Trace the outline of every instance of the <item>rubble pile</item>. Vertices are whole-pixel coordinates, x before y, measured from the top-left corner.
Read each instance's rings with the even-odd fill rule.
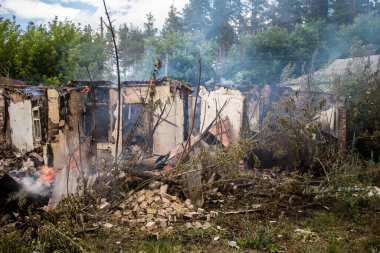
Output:
[[[6,173],[10,172],[14,174],[23,174],[36,171],[37,167],[43,165],[44,161],[41,155],[40,155],[35,152],[31,152],[26,154],[22,154],[16,150],[11,146],[4,145],[0,147],[0,176],[2,176]]]
[[[47,202],[51,194],[51,191],[54,184],[54,176],[56,172],[55,170],[44,166],[44,160],[41,155],[35,152],[31,152],[24,154],[18,152],[15,148],[10,145],[4,145],[0,147],[0,216],[11,214],[18,208],[17,203],[20,198],[26,198],[29,204],[33,202],[36,206],[44,206]]]
[[[203,209],[192,204],[190,198],[183,202],[176,196],[171,195],[167,193],[168,185],[155,181],[154,181],[149,184],[149,188],[138,191],[130,191],[123,202],[117,205],[117,210],[113,212],[113,215],[120,219],[123,223],[132,227],[139,227],[143,230],[151,231],[157,228],[168,228],[179,220],[184,220],[193,221],[197,228],[202,228],[206,229],[212,226],[209,222],[211,218],[216,217],[218,213],[212,211],[208,213]],[[103,198],[98,209],[106,209],[110,208],[110,204]]]

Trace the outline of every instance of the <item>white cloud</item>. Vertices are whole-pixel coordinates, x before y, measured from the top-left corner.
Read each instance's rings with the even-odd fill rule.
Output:
[[[57,15],[61,21],[66,18],[84,25],[89,24],[95,29],[99,27],[100,19],[101,16],[105,17],[105,14],[102,0],[58,0],[48,3],[41,0],[0,0],[1,8],[2,13],[13,14],[18,18],[29,19],[41,19],[46,22],[51,20]],[[156,20],[156,27],[162,28],[168,13],[170,5],[173,4],[178,10],[182,10],[185,5],[190,0],[105,0],[112,17],[115,21],[114,25],[118,26],[123,23],[132,23],[143,28],[143,24],[146,20],[146,14],[152,12]],[[76,8],[67,6],[74,3],[81,3],[89,5],[97,9],[91,12],[88,10]]]
[[[185,5],[189,0],[120,0],[107,0],[106,3],[113,20],[115,20],[115,26],[125,23],[129,24],[132,23],[137,26],[143,27],[143,25],[146,20],[146,15],[150,12],[152,13],[156,20],[155,24],[157,28],[162,28],[168,13],[171,4],[173,4],[178,10],[182,10]],[[102,0],[65,0],[73,2],[76,1],[89,4],[95,7],[98,3],[96,12],[92,15],[91,19],[96,21],[92,22],[91,25],[99,26],[99,20],[100,16],[105,17],[103,3],[102,5]]]
[[[3,8],[9,13],[16,15],[16,17],[26,19],[42,19],[47,21],[52,19],[56,16],[58,16],[62,19],[66,18],[72,20],[74,20],[80,16],[81,10],[73,8],[68,7],[64,7],[58,3],[46,3],[41,1],[35,0],[3,0],[1,4],[2,8]]]
[[[168,13],[170,5],[174,2],[174,6],[179,10],[182,10],[185,5],[189,0],[179,0],[175,1],[169,0],[134,0],[131,5],[131,9],[128,10],[125,16],[125,22],[129,23],[131,22],[134,24],[142,27],[144,22],[146,21],[146,14],[150,12],[152,13],[156,20],[156,27],[162,28]]]

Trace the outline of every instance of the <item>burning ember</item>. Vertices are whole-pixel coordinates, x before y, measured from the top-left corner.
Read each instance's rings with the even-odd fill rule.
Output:
[[[42,175],[42,177],[41,178],[44,183],[49,183],[52,179],[52,178],[56,176],[57,172],[58,171],[54,168],[45,166],[41,166],[40,165],[39,170]]]
[[[90,91],[90,87],[89,86],[85,86],[80,92],[82,93],[86,93]]]

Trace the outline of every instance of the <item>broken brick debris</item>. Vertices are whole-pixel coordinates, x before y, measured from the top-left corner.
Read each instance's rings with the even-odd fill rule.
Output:
[[[208,222],[210,217],[216,217],[216,212],[212,212],[212,215],[208,214],[207,211],[201,208],[196,208],[188,198],[186,201],[181,201],[178,197],[167,193],[168,185],[162,183],[157,181],[152,181],[149,188],[131,192],[121,203],[116,206],[117,210],[111,211],[114,216],[121,219],[123,223],[128,225],[131,227],[136,227],[144,230],[151,231],[159,228],[164,229],[169,227],[180,220],[187,220],[197,221],[197,227],[207,228],[211,227],[210,223]],[[108,201],[103,200],[98,207],[98,208],[102,210]]]

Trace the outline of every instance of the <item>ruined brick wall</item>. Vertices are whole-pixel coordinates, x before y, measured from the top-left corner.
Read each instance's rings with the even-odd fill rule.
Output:
[[[0,89],[0,141],[0,145],[3,145],[5,142],[5,102],[4,98],[1,94],[2,93],[2,89]]]

